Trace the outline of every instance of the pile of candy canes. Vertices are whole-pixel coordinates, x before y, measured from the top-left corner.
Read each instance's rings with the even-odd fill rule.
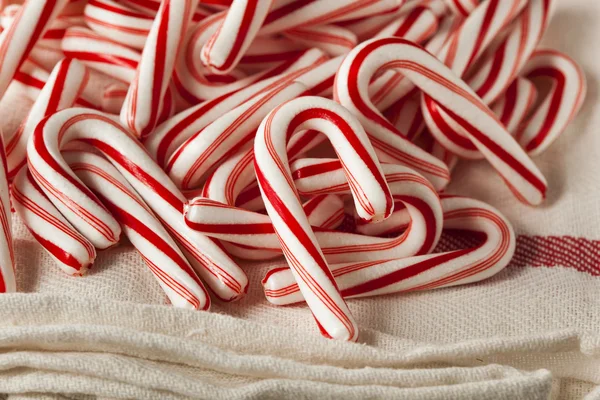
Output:
[[[534,206],[543,202],[548,185],[531,158],[546,150],[578,112],[586,92],[583,71],[566,54],[537,47],[550,19],[553,0],[42,0],[28,0],[21,4],[4,4],[1,16],[0,97],[10,88],[34,103],[17,132],[3,132],[1,198],[0,290],[16,291],[11,226],[11,205],[39,243],[66,274],[82,276],[95,260],[96,252],[117,245],[123,232],[140,254],[175,307],[208,310],[211,294],[223,301],[236,301],[248,291],[248,278],[236,259],[267,260],[285,256],[285,264],[269,271],[262,281],[268,302],[278,305],[306,302],[324,336],[355,341],[359,330],[344,299],[461,285],[486,279],[507,266],[515,250],[515,235],[509,222],[494,208],[478,200],[443,193],[457,159],[487,159],[519,201]],[[470,232],[480,240],[472,247],[432,254],[443,231]],[[339,229],[348,212],[355,214],[356,230]]]

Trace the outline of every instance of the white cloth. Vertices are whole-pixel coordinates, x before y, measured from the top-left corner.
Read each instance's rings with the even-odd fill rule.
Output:
[[[560,1],[543,43],[568,54],[583,66],[588,80],[588,95],[581,113],[562,136],[548,151],[535,160],[551,184],[546,204],[536,209],[519,204],[485,162],[462,163],[456,171],[450,191],[473,196],[496,206],[510,219],[521,238],[515,263],[490,280],[472,285],[427,292],[348,301],[361,329],[360,344],[338,343],[320,338],[309,311],[303,306],[277,308],[269,305],[261,293],[260,280],[269,265],[246,265],[251,282],[249,296],[234,304],[213,303],[213,313],[182,311],[165,306],[166,298],[136,252],[127,244],[100,254],[88,277],[72,278],[61,273],[16,218],[14,227],[19,290],[28,294],[0,295],[0,393],[27,399],[39,393],[76,398],[201,398],[383,398],[438,399],[455,398],[492,399],[600,398],[600,226],[600,183],[596,175],[600,167],[600,103],[597,98],[600,67],[596,43],[600,37],[600,2],[593,0]],[[0,107],[0,114],[15,112],[15,107]]]

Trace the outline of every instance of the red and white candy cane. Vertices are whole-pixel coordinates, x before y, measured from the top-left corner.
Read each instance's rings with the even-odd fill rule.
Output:
[[[93,245],[69,223],[49,200],[33,178],[27,168],[22,168],[13,180],[12,191],[13,206],[21,219],[36,240],[50,255],[61,270],[70,275],[83,276],[96,259],[96,251]]]
[[[256,96],[261,95],[293,80],[298,80],[308,86],[316,84],[306,77],[321,73],[319,63],[323,54],[320,50],[312,49],[304,53],[281,74],[267,79],[263,79],[239,90],[230,92],[188,108],[169,119],[157,127],[153,134],[144,141],[145,146],[160,166],[165,167],[172,155],[184,142],[200,132],[208,125],[221,116]]]
[[[328,136],[337,152],[342,157],[347,177],[351,183],[352,191],[358,213],[363,219],[379,221],[386,218],[393,210],[392,198],[373,149],[362,127],[346,109],[329,100],[317,97],[305,97],[290,101],[276,108],[263,121],[258,129],[254,145],[255,157],[255,170],[267,211],[271,219],[287,260],[294,270],[294,274],[323,334],[336,339],[356,340],[358,333],[357,326],[339,292],[304,213],[293,184],[287,159],[286,147],[288,138],[295,132],[308,129],[317,129]]]
[[[207,172],[215,166],[246,146],[251,145],[256,130],[265,116],[277,105],[297,97],[305,92],[307,88],[301,84],[294,81],[275,88],[270,91],[249,100],[218,118],[185,141],[170,158],[165,170],[174,183],[183,189],[191,189],[199,187]]]
[[[469,84],[483,100],[487,104],[492,103],[507,87],[523,67],[537,46],[548,25],[555,0],[528,0],[527,4],[519,15],[508,28],[508,34],[500,43],[493,47],[493,51],[477,68],[472,77],[468,80]]]
[[[444,229],[467,231],[484,237],[483,242],[474,247],[447,252],[399,259],[337,264],[332,265],[332,273],[344,298],[374,296],[412,291],[428,290],[477,282],[493,276],[507,266],[514,253],[516,237],[508,220],[494,208],[480,201],[463,197],[449,196],[442,196],[442,203],[444,210]],[[265,294],[269,302],[279,305],[294,304],[304,300],[290,269],[285,266],[269,270],[262,281]],[[403,229],[404,209],[394,213],[393,219],[397,221],[396,228]],[[378,227],[376,223],[367,225],[382,233],[384,227]],[[396,221],[385,220],[386,228]]]
[[[66,56],[77,59],[91,68],[128,84],[135,79],[136,71],[138,65],[141,59],[140,53],[128,47],[101,36],[94,32],[88,29],[80,27],[73,27],[66,30],[65,35],[62,41],[62,49]]]
[[[15,264],[12,234],[11,207],[10,200],[10,189],[6,173],[6,159],[4,151],[4,146],[0,136],[0,225],[2,229],[0,236],[0,293],[16,292]]]
[[[349,52],[359,42],[353,32],[335,25],[321,25],[319,26],[313,26],[288,30],[283,33],[285,37],[289,38],[308,47],[315,47],[321,49],[333,57],[343,55]]]
[[[210,298],[204,286],[174,241],[151,211],[127,181],[110,162],[98,155],[89,152],[77,151],[67,151],[62,154],[71,169],[84,184],[94,192],[111,213],[120,223],[125,234],[138,251],[166,294],[172,304],[177,307],[206,310],[210,307]]]
[[[160,112],[168,87],[182,40],[187,31],[191,15],[198,4],[198,0],[163,0],[154,21],[142,53],[142,58],[138,66],[136,77],[131,84],[121,112],[121,120],[135,136],[140,137],[148,136],[159,121]]]
[[[519,77],[507,88],[505,93],[494,102],[490,107],[498,117],[502,123],[511,134],[515,135],[518,128],[531,112],[537,98],[538,92],[534,84],[527,79]]]
[[[288,0],[282,0],[276,2],[266,17],[259,34],[272,34],[307,26],[314,26],[375,15],[384,12],[397,9],[405,0],[356,0],[322,1]]]
[[[389,37],[388,36],[402,37],[417,43],[423,43],[435,33],[438,27],[438,18],[432,10],[427,7],[419,6],[404,14],[380,30],[373,38]]]
[[[238,64],[240,68],[249,73],[255,73],[265,69],[274,67],[283,62],[298,56],[302,50],[306,50],[306,46],[300,43],[282,36],[271,37],[256,37]]]
[[[381,238],[365,236],[346,232],[316,231],[315,236],[327,262],[361,261],[399,258],[427,253],[435,248],[442,229],[442,210],[437,193],[425,179],[408,168],[399,165],[383,164],[382,166],[394,200],[403,204],[408,210],[411,220],[410,229],[395,238]],[[271,257],[279,252],[279,242],[268,216],[224,204],[204,198],[196,198],[189,203],[184,216],[189,227],[205,234],[222,240],[272,252]],[[301,159],[292,164],[292,177],[300,195],[320,196],[326,193],[349,194],[350,188],[340,160],[322,159]]]
[[[231,5],[228,10],[226,16],[221,23],[218,29],[205,44],[201,52],[201,59],[203,64],[212,72],[218,74],[224,74],[229,72],[236,67],[241,58],[256,36],[266,17],[274,0],[233,0]]]
[[[79,97],[88,78],[88,73],[85,67],[77,61],[72,59],[64,59],[56,65],[30,111],[28,116],[19,129],[7,142],[6,151],[8,169],[7,171],[9,179],[15,176],[19,169],[26,164],[27,152],[27,144],[37,124],[45,117],[59,110],[72,106]]]
[[[44,192],[70,223],[97,247],[106,247],[115,243],[119,239],[120,226],[111,214],[81,181],[75,177],[62,158],[60,151],[68,143],[75,140],[89,144],[104,154],[161,220],[169,232],[180,245],[184,253],[198,274],[219,298],[228,301],[237,299],[245,294],[247,287],[247,277],[235,262],[212,240],[187,228],[183,221],[182,213],[186,200],[169,178],[154,162],[140,143],[134,138],[111,116],[94,110],[71,108],[57,113],[41,122],[38,126],[28,147],[28,160],[31,173]]]
[[[51,0],[45,1],[27,0],[20,9],[9,29],[4,30],[0,35],[0,98],[3,96],[17,70],[25,60],[33,48],[35,44],[48,28],[50,24],[58,15],[68,0]]]
[[[491,104],[499,95],[507,89],[533,51],[546,27],[548,22],[552,4],[551,0],[512,1],[502,2],[497,0],[482,3],[467,19],[463,25],[449,41],[439,55],[441,60],[460,76],[466,76],[477,60],[477,72],[468,82],[485,104]],[[426,95],[423,100],[423,112],[430,131],[439,143],[452,153],[464,158],[475,159],[484,158],[477,146],[468,139],[449,115],[438,109],[434,101]],[[491,51],[491,55],[482,61],[479,60],[487,46],[493,43],[498,34],[522,7],[521,12],[508,28],[509,32],[505,39]]]
[[[518,199],[529,204],[539,204],[544,199],[547,185],[544,177],[535,165],[488,107],[484,105],[471,88],[462,81],[437,59],[417,45],[400,38],[389,38],[368,41],[358,46],[345,58],[336,78],[336,96],[339,101],[357,115],[365,127],[377,141],[402,140],[396,128],[385,119],[369,101],[367,91],[369,82],[374,73],[383,67],[398,69],[458,123],[460,128],[485,156],[498,172]],[[410,167],[415,164],[423,163],[422,159],[412,160],[398,159]]]
[[[569,57],[554,50],[536,50],[522,71],[522,75],[530,79],[550,79],[552,83],[550,91],[536,109],[518,129],[516,133],[517,140],[530,155],[535,156],[544,151],[564,130],[580,109],[586,94],[586,82],[584,73],[578,65]]]

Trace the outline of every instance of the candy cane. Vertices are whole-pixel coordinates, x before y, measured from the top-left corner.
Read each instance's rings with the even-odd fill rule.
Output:
[[[174,80],[179,93],[188,103],[193,105],[198,103],[202,100],[212,99],[248,86],[261,80],[314,64],[319,64],[327,58],[323,52],[316,49],[306,51],[273,67],[229,84],[216,84],[206,79],[206,71],[197,60],[197,56],[206,42],[218,27],[219,23],[224,17],[224,13],[218,13],[199,23],[195,29],[190,30],[183,47],[183,55],[179,59],[174,76]]]
[[[82,64],[73,59],[64,59],[54,68],[39,96],[36,100],[28,116],[14,136],[11,137],[6,146],[7,172],[9,179],[15,176],[19,169],[26,164],[27,150],[27,144],[37,124],[45,117],[52,114],[61,109],[71,107],[79,96],[88,78],[88,72]]]
[[[530,0],[520,14],[509,28],[508,36],[494,50],[481,66],[477,66],[478,71],[473,78],[469,80],[469,85],[474,88],[485,104],[491,104],[501,92],[505,91],[534,49],[547,25],[552,1],[548,0]],[[441,52],[440,57],[458,76],[464,76],[480,57],[484,50],[504,27],[515,15],[515,10],[520,10],[525,2],[516,0],[510,9],[510,2],[500,2],[496,0],[483,3],[473,12]],[[427,95],[424,99],[424,115],[431,133],[442,146],[460,157],[474,159],[483,157],[477,146],[462,134],[455,121],[449,115],[437,109],[435,104]],[[480,37],[475,41],[474,37]]]
[[[531,57],[521,73],[529,79],[542,78],[548,78],[552,80],[553,84],[550,91],[534,112],[518,129],[516,135],[517,139],[527,152],[533,156],[540,154],[554,141],[572,120],[580,109],[586,94],[586,82],[584,73],[581,69],[570,57],[552,50],[537,50]]]
[[[395,20],[380,30],[373,38],[387,37],[388,36],[402,37],[417,43],[423,43],[436,32],[438,25],[438,18],[428,7],[419,6]]]
[[[490,107],[498,117],[502,123],[510,133],[514,135],[517,129],[530,113],[533,106],[537,98],[537,90],[532,82],[523,78],[516,78],[513,82],[507,89],[505,93]]]
[[[0,35],[0,98],[3,96],[14,75],[33,48],[35,44],[56,17],[67,2],[67,0],[49,0],[44,2],[28,0],[20,9],[9,29],[4,30]]]
[[[427,253],[432,250],[440,236],[442,227],[442,211],[439,199],[435,191],[425,179],[409,169],[400,165],[383,164],[382,168],[390,188],[394,201],[402,203],[408,208],[412,223],[410,229],[400,236],[392,238],[377,238],[343,232],[317,231],[315,235],[323,254],[328,262],[362,261],[398,258]],[[204,198],[196,198],[189,203],[184,216],[188,226],[209,236],[233,243],[260,248],[276,254],[279,248],[279,242],[268,216],[241,209]],[[300,194],[310,196],[329,193],[344,194],[350,193],[350,188],[340,161],[327,159],[300,159],[292,164],[292,176]]]
[[[138,66],[136,78],[131,84],[121,112],[121,120],[137,138],[148,136],[158,122],[161,106],[168,87],[182,39],[186,32],[192,11],[196,8],[197,0],[166,0],[161,3],[161,7],[156,15],[142,54],[142,58]]]
[[[238,65],[245,71],[255,73],[265,69],[273,68],[282,63],[298,57],[307,47],[296,41],[283,37],[271,37],[256,37],[241,59]]]
[[[344,28],[333,25],[322,25],[312,27],[298,28],[284,32],[284,36],[304,45],[308,47],[316,47],[321,49],[331,56],[337,56],[346,54],[356,45],[358,41],[354,33]]]
[[[291,84],[285,84],[262,95],[257,96],[235,108],[214,121],[185,141],[170,158],[165,170],[176,185],[184,189],[189,189],[197,187],[208,170],[217,165],[229,156],[233,154],[252,141],[255,131],[264,117],[276,106],[300,95],[306,91],[306,87],[299,83],[292,82]]]
[[[416,96],[405,98],[395,104],[387,110],[384,115],[400,132],[404,133],[406,138],[411,141],[414,141],[425,128],[425,124],[421,110],[421,106],[419,97],[417,94]]]
[[[466,231],[485,236],[483,243],[470,248],[435,254],[391,260],[384,260],[369,262],[336,264],[332,265],[332,273],[344,298],[374,296],[411,291],[428,290],[477,282],[491,277],[506,267],[515,251],[515,236],[512,227],[506,218],[495,209],[484,203],[470,198],[450,196],[442,198],[445,229]],[[304,300],[290,269],[285,267],[280,267],[268,271],[262,282],[268,302],[279,305],[298,303]],[[402,210],[393,214],[401,214],[396,219],[402,221]]]
[[[358,333],[356,325],[339,293],[297,197],[287,163],[286,142],[294,131],[314,128],[326,134],[342,158],[347,176],[352,182],[353,194],[358,213],[364,219],[377,221],[385,218],[391,213],[393,205],[390,193],[373,150],[363,129],[349,112],[332,101],[316,97],[305,97],[287,102],[271,112],[258,129],[254,147],[256,173],[267,211],[277,234],[280,238],[284,254],[292,267],[301,289],[324,335],[337,339],[356,340]]]
[[[140,53],[125,46],[99,35],[88,29],[79,27],[72,27],[67,30],[62,41],[62,49],[66,56],[77,59],[91,68],[117,79],[128,84],[135,79],[137,67],[141,59]]]
[[[369,82],[373,74],[382,67],[389,67],[398,69],[418,86],[460,124],[462,130],[486,157],[506,182],[518,199],[529,204],[539,204],[545,196],[546,184],[544,177],[535,165],[493,114],[481,101],[469,87],[434,57],[415,44],[399,38],[390,38],[368,41],[358,46],[344,60],[336,78],[336,98],[344,105],[355,113],[365,127],[375,139],[375,147],[380,140],[392,143],[401,142],[404,146],[404,154],[416,156],[417,162],[405,157],[398,159],[409,166],[417,163],[419,173],[423,168],[419,164],[433,156],[425,158],[415,151],[410,154],[405,150],[410,148],[392,125],[369,103],[367,92]],[[398,144],[395,149],[401,150]]]
[[[293,64],[289,65],[287,71],[271,78],[261,80],[237,91],[227,93],[189,108],[176,115],[157,127],[154,133],[144,141],[145,146],[159,165],[164,167],[173,154],[183,143],[222,115],[254,97],[265,93],[297,79],[308,87],[319,84],[312,81],[307,77],[321,74],[319,64],[323,53],[317,49],[304,52]]]
[[[202,63],[211,71],[218,74],[222,74],[230,72],[236,66],[247,49],[250,45],[257,34],[267,15],[272,4],[273,0],[234,0],[231,5],[218,29],[206,43],[202,49],[201,54]]]
[[[476,9],[480,2],[480,0],[444,0],[448,7],[451,12],[463,16],[467,16]]]
[[[54,260],[59,268],[69,275],[80,276],[85,274],[87,270],[93,263],[96,257],[96,251],[93,245],[74,228],[60,213],[48,199],[26,168],[22,168],[14,179],[12,189],[13,206],[21,219],[36,240],[50,255]]]
[[[173,240],[143,201],[130,185],[111,163],[103,158],[93,153],[79,151],[69,151],[63,153],[65,160],[79,179],[96,194],[120,223],[124,232],[130,241],[137,249],[167,295],[172,304],[177,307],[207,310],[210,306],[210,298],[202,283]]]
[[[2,233],[0,236],[0,293],[16,292],[15,265],[13,243],[12,236],[11,208],[9,194],[9,186],[6,174],[7,170],[3,142],[0,135],[0,221],[2,229]]]
[[[247,287],[247,277],[234,261],[212,240],[187,228],[183,221],[182,214],[186,199],[158,166],[154,163],[141,144],[110,116],[94,110],[71,108],[57,113],[41,122],[38,126],[28,147],[28,159],[31,173],[44,192],[70,223],[96,246],[108,243],[113,245],[118,239],[119,225],[111,214],[93,194],[74,176],[62,158],[60,151],[70,141],[77,140],[93,146],[104,154],[156,214],[176,241],[198,274],[219,298],[229,301],[243,296]]]
[[[339,21],[348,20],[364,17],[392,10],[396,10],[403,1],[393,0],[345,0],[324,2],[324,1],[284,0],[277,2],[271,9],[264,21],[260,34],[271,34],[293,29],[309,26],[321,25]]]

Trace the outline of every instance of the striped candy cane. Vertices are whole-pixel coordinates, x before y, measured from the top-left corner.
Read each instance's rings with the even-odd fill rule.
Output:
[[[8,293],[17,291],[15,275],[15,262],[12,236],[11,207],[9,194],[9,185],[6,173],[7,172],[6,159],[3,142],[0,134],[0,221],[2,229],[2,233],[0,236],[0,293]]]
[[[218,118],[185,141],[170,158],[165,170],[176,185],[184,189],[190,189],[198,187],[209,170],[240,150],[245,146],[251,145],[255,132],[263,118],[276,106],[288,100],[294,99],[306,91],[306,87],[299,83],[293,82],[275,88],[270,91],[249,100]]]
[[[88,72],[82,64],[73,59],[64,59],[56,65],[30,111],[28,116],[19,129],[10,139],[6,145],[7,171],[9,179],[13,178],[16,174],[26,163],[27,144],[37,124],[45,117],[52,114],[61,109],[71,107],[79,97],[88,78]]]
[[[482,202],[464,197],[442,196],[442,203],[444,210],[444,228],[450,230],[469,231],[484,237],[483,242],[475,247],[436,254],[390,260],[336,264],[332,265],[332,273],[344,298],[374,296],[411,291],[428,290],[477,282],[491,277],[506,267],[515,251],[515,235],[509,222],[497,210]],[[280,267],[268,271],[262,282],[267,300],[273,304],[282,305],[297,303],[304,300],[290,268]],[[387,227],[396,222],[396,228],[402,229],[405,211],[400,209],[392,218],[397,221],[385,221]],[[382,232],[382,227],[371,224],[370,226]]]
[[[462,16],[467,16],[476,9],[480,2],[480,0],[444,0],[447,5],[449,10],[453,13]]]
[[[544,151],[564,130],[580,109],[586,94],[586,83],[585,76],[582,70],[570,57],[552,50],[537,50],[532,56],[522,71],[522,75],[530,79],[548,78],[553,82],[550,91],[536,109],[518,128],[516,134],[517,140],[530,155],[535,156]]]
[[[173,305],[177,307],[207,310],[210,306],[210,298],[204,286],[174,241],[148,207],[125,179],[109,161],[93,153],[78,151],[68,151],[63,153],[65,160],[71,169],[84,184],[94,192],[111,213],[120,223],[125,234],[138,251]]]
[[[247,277],[235,262],[212,240],[187,228],[183,221],[182,213],[186,200],[164,172],[154,163],[141,144],[130,135],[113,117],[94,110],[71,108],[57,113],[41,122],[36,129],[28,147],[28,160],[31,173],[44,192],[70,223],[96,246],[116,243],[121,228],[112,215],[81,181],[75,177],[62,158],[60,151],[69,142],[75,140],[89,144],[104,154],[156,214],[169,232],[179,244],[183,252],[198,274],[220,299],[231,301],[243,296],[247,288]]]
[[[121,112],[121,121],[136,137],[144,137],[149,135],[159,121],[160,110],[168,87],[182,40],[186,33],[192,12],[196,7],[198,0],[165,0],[161,4],[147,39],[137,71],[136,78],[131,84]]]
[[[229,72],[236,67],[245,52],[253,41],[265,19],[274,0],[234,0],[232,3],[218,29],[205,44],[201,52],[201,59],[203,64],[211,71],[217,74],[224,74]]]
[[[294,80],[298,80],[310,88],[313,83],[305,77],[312,76],[319,73],[319,61],[323,53],[317,50],[309,50],[298,58],[294,63],[289,66],[287,71],[271,78],[261,80],[237,91],[227,93],[189,108],[169,119],[159,126],[151,136],[144,141],[145,146],[158,164],[164,167],[173,154],[184,142],[200,132],[208,125],[216,119],[254,97],[259,96]]]
[[[510,2],[500,2],[496,0],[482,3],[467,19],[462,27],[449,41],[440,54],[440,58],[459,76],[465,76],[473,65],[479,60],[487,46],[491,44],[498,34],[515,15],[515,11],[522,10],[509,29],[508,35],[483,62],[477,63],[477,72],[468,83],[482,99],[485,104],[490,104],[497,99],[498,95],[506,90],[533,51],[547,25],[552,4],[552,0],[531,0],[527,2],[514,0],[514,4],[510,7]],[[449,151],[463,158],[477,159],[483,157],[477,146],[462,133],[453,118],[437,108],[435,102],[425,95],[423,110],[429,129],[438,142]]]
[[[50,24],[58,15],[67,2],[67,0],[52,0],[42,1],[28,0],[23,5],[15,16],[12,25],[0,34],[0,98],[3,96],[13,77],[19,68],[33,48],[35,44],[48,28]]]
[[[394,201],[401,203],[407,208],[411,219],[411,229],[395,238],[378,238],[342,232],[320,231],[314,233],[327,262],[363,261],[398,258],[427,253],[432,250],[437,243],[442,230],[442,211],[439,198],[435,191],[425,179],[407,168],[399,165],[383,164],[382,167]],[[230,242],[262,249],[277,254],[279,247],[279,242],[268,216],[230,206],[204,198],[196,198],[189,203],[184,216],[188,226],[209,236]],[[328,193],[347,194],[351,191],[340,160],[320,159],[300,159],[292,165],[292,175],[301,195],[318,196]]]
[[[296,131],[313,128],[326,134],[342,158],[348,178],[352,183],[352,191],[359,216],[365,219],[378,221],[384,219],[391,213],[393,205],[390,193],[373,150],[363,129],[349,112],[332,101],[317,97],[306,97],[287,102],[271,112],[258,129],[254,147],[256,173],[267,211],[271,219],[287,260],[294,270],[294,274],[323,334],[336,339],[356,340],[358,333],[356,325],[340,295],[297,197],[287,163],[286,144],[288,137]]]
[[[416,151],[411,154],[406,151],[408,141],[404,140],[394,126],[381,115],[369,101],[367,94],[368,84],[374,73],[382,67],[395,68],[399,70],[419,87],[460,124],[461,129],[486,157],[506,182],[517,198],[526,203],[535,205],[541,203],[545,195],[546,185],[545,178],[514,139],[508,133],[492,112],[487,108],[470,88],[437,59],[415,44],[399,38],[388,38],[368,41],[360,45],[351,52],[344,61],[336,78],[336,98],[344,105],[355,113],[365,127],[375,139],[375,147],[380,140],[389,143],[402,142],[405,155],[413,155],[413,159],[406,157],[396,159],[411,167],[415,163],[417,172],[421,172],[423,160],[429,160]],[[396,148],[401,151],[399,143]]]

